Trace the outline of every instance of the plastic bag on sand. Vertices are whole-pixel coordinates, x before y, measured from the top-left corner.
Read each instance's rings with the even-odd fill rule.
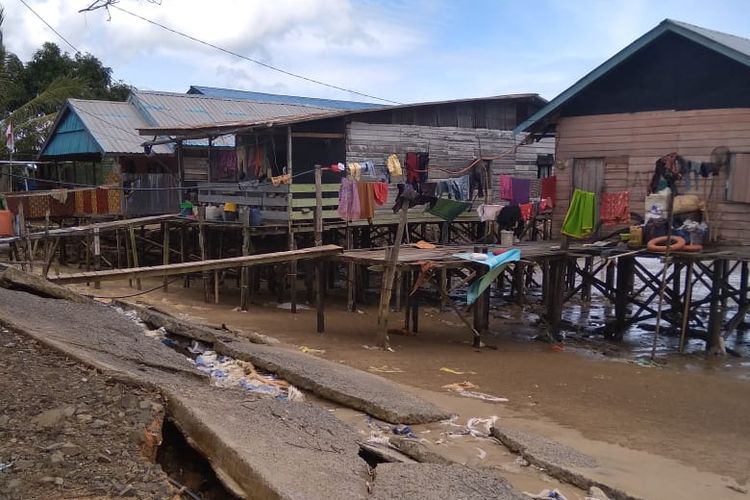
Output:
[[[548,499],[561,500],[568,500],[559,490],[555,489],[553,490],[545,489],[540,492],[541,493],[535,494],[527,492],[523,492],[523,494],[533,499],[544,500]]]
[[[295,402],[303,402],[305,399],[304,394],[300,390],[295,387],[290,385],[288,389],[288,393],[287,400]]]

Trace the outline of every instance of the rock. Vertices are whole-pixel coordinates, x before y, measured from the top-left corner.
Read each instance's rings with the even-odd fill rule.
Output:
[[[150,400],[142,400],[141,402],[140,400],[139,407],[140,409],[145,410],[151,408],[153,404]]]
[[[39,482],[46,483],[53,483],[55,480],[55,478],[50,476],[44,476],[39,479]]]
[[[727,488],[742,494],[746,494],[748,493],[748,489],[740,486],[739,485],[729,484],[731,485],[727,485]]]
[[[60,464],[64,462],[65,458],[62,452],[60,451],[56,451],[51,454],[49,459],[51,464]]]
[[[609,500],[609,497],[605,494],[603,490],[596,486],[590,486],[588,493],[588,497],[592,500]]]
[[[90,414],[80,414],[76,416],[78,417],[77,418],[80,423],[88,423],[92,422],[93,418]]]
[[[64,406],[45,411],[32,418],[31,422],[45,428],[55,427],[64,421],[65,417],[72,416],[71,409],[74,413],[75,408],[71,406]]]
[[[104,427],[109,424],[108,423],[107,421],[99,419],[93,420],[92,427],[97,429],[100,428]]]
[[[97,454],[96,459],[97,462],[102,463],[111,463],[112,461],[109,457],[103,454]]]
[[[62,486],[64,482],[63,478],[59,477],[55,477],[57,478],[54,478],[54,484],[60,486]]]
[[[0,427],[3,427],[7,425],[9,421],[9,419],[8,415],[4,415],[0,416]]]

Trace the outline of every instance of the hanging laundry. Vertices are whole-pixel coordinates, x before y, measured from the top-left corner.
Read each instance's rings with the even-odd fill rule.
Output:
[[[358,182],[356,187],[358,192],[360,210],[359,219],[370,219],[374,218],[374,208],[375,204],[374,193],[374,183],[362,182]]]
[[[283,175],[271,177],[272,186],[277,187],[283,184],[287,184],[290,182],[291,176],[288,174],[283,174]]]
[[[529,179],[516,178],[512,178],[512,201],[517,204],[525,203],[529,202],[530,181]]]
[[[363,175],[371,177],[376,177],[376,172],[374,164],[372,161],[365,161],[360,163],[360,175]]]
[[[508,175],[500,175],[500,198],[504,200],[512,200],[512,178]]]
[[[472,199],[475,191],[477,192],[476,197],[484,197],[485,183],[485,175],[484,162],[480,160],[472,167],[468,175],[468,195],[466,199]],[[487,188],[489,190],[488,185]]]
[[[345,173],[346,169],[346,166],[342,163],[335,163],[330,165],[329,169],[331,172],[338,173]]]
[[[339,217],[347,221],[355,220],[360,218],[360,205],[359,194],[356,186],[357,182],[346,177],[342,178],[339,196],[339,205],[337,210]]]
[[[387,202],[388,194],[388,184],[385,182],[378,182],[373,184],[374,198],[376,204],[382,206]]]
[[[541,179],[541,188],[540,197],[543,199],[550,199],[553,204],[556,198],[556,176],[551,176]]]
[[[608,225],[621,224],[627,224],[630,222],[629,199],[629,192],[623,191],[624,192],[602,193],[601,196],[600,217],[603,223]]]
[[[349,163],[348,164],[348,168],[349,174],[351,178],[357,181],[360,180],[361,174],[361,167],[359,163],[355,162],[351,162]]]
[[[400,183],[397,184],[398,194],[392,209],[394,213],[399,212],[405,203],[408,208],[434,202],[437,198],[433,196],[426,196],[416,191],[411,184],[406,184]]]
[[[428,177],[427,173],[429,158],[429,153],[420,153],[410,152],[407,153],[405,162],[407,171],[407,182],[411,183],[414,187],[418,189],[420,184],[426,182]]]
[[[496,220],[497,216],[504,206],[505,205],[484,204],[480,204],[476,209],[481,221],[483,222],[492,221]]]
[[[387,169],[391,176],[399,176],[403,175],[401,163],[397,155],[392,153],[387,159],[386,165]]]
[[[462,213],[472,206],[470,202],[459,201],[443,198],[438,198],[427,207],[426,211],[431,214],[441,218],[446,221],[452,221]]]
[[[436,181],[437,189],[436,187],[435,196],[440,196],[446,193],[450,199],[461,200],[470,200],[470,193],[469,184],[470,186],[469,174],[461,177],[455,178],[443,179]]]
[[[539,211],[542,211],[553,208],[552,200],[549,198],[542,198],[539,203]]]
[[[520,215],[521,213],[521,219],[524,221],[528,221],[531,219],[533,212],[533,203],[527,203],[519,205]]]
[[[587,238],[592,233],[594,226],[595,196],[594,193],[576,189],[574,193],[561,230],[562,233],[568,236],[579,239]]]
[[[533,199],[537,199],[541,197],[541,179],[530,179],[530,191],[529,196]]]
[[[510,262],[520,261],[521,253],[520,249],[512,249],[492,257],[487,261],[490,266],[490,271],[486,273],[479,279],[473,282],[469,287],[467,291],[467,305],[472,305],[493,282],[494,283]]]

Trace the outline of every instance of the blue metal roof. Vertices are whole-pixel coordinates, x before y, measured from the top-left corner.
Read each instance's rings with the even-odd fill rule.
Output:
[[[361,110],[385,107],[379,104],[355,101],[348,101],[308,97],[266,93],[242,90],[192,85],[188,90],[187,94],[197,94],[214,97],[247,100],[262,103],[291,104],[296,105],[311,106],[336,110]]]
[[[730,34],[724,33],[669,19],[665,20],[589,73],[552,100],[515,129],[516,134],[538,128],[539,124],[597,80],[630,57],[666,33],[675,33],[718,53],[750,67],[750,40]]]

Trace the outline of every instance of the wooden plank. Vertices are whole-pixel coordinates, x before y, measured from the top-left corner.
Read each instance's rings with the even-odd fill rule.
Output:
[[[331,133],[309,132],[293,132],[292,135],[293,138],[302,138],[323,139],[327,139],[342,140],[346,138],[345,134],[341,133]]]
[[[146,278],[187,274],[197,272],[207,272],[229,268],[262,265],[275,263],[331,257],[342,253],[343,248],[336,245],[324,245],[322,246],[295,250],[220,259],[214,259],[145,267],[138,267],[127,269],[117,269],[69,274],[51,278],[50,281],[60,284],[82,283],[95,278],[102,281],[109,281],[133,278],[140,279]]]

